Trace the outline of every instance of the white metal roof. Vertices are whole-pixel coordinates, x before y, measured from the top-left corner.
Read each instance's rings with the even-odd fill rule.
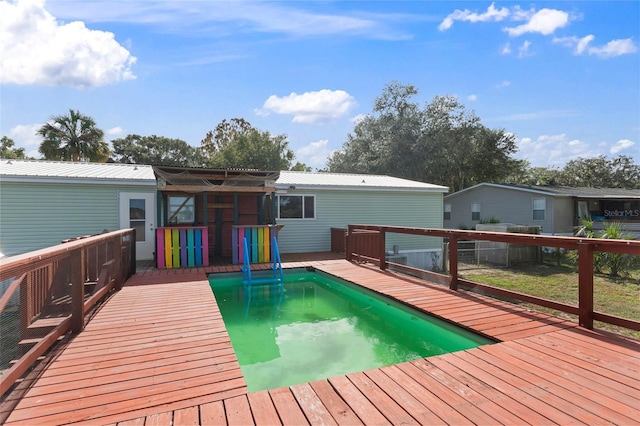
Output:
[[[316,173],[292,171],[281,171],[275,186],[277,190],[298,189],[356,190],[360,191],[367,190],[407,191],[422,192],[440,192],[444,193],[448,192],[448,187],[382,175],[327,173],[322,172]]]
[[[59,161],[0,159],[0,180],[4,181],[21,182],[70,182],[97,183],[110,183],[144,185],[156,185],[156,181],[152,166],[146,165],[111,163],[65,162]]]

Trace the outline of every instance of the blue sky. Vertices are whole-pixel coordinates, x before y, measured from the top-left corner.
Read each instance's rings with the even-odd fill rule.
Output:
[[[501,128],[514,134],[520,148],[515,157],[527,159],[533,166],[559,167],[578,157],[629,155],[640,164],[640,1],[470,2],[442,1],[323,1],[307,2],[181,1],[0,0],[0,133],[10,137],[34,157],[41,141],[34,132],[51,117],[75,109],[94,118],[109,140],[132,134],[157,135],[182,139],[194,146],[223,119],[243,117],[255,127],[276,134],[286,134],[297,159],[315,168],[322,168],[329,153],[341,148],[359,116],[371,113],[374,100],[392,80],[416,86],[420,93],[414,100],[423,105],[438,95],[454,95],[489,128]]]

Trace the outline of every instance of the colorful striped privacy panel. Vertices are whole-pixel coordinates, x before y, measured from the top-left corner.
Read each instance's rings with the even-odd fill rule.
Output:
[[[278,227],[274,225],[236,225],[232,227],[232,260],[233,264],[240,264],[244,262],[243,243],[244,239],[247,238],[249,256],[251,256],[250,263],[268,263],[272,261],[271,256],[271,241],[273,237],[277,237],[277,231]]]
[[[156,250],[157,266],[159,269],[192,267],[205,266],[209,266],[208,239],[208,227],[168,227],[166,228],[157,228],[156,233]]]

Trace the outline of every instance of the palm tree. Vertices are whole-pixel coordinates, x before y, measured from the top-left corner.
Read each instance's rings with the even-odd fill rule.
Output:
[[[70,110],[68,115],[55,116],[38,130],[37,134],[41,135],[44,139],[39,148],[39,152],[44,155],[45,160],[83,161],[104,162],[108,159],[110,152],[107,144],[104,140],[104,132],[96,127],[96,123],[91,117],[83,115],[78,111]]]

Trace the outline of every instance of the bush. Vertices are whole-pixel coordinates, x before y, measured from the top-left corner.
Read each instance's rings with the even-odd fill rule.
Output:
[[[597,252],[594,261],[595,269],[600,271],[604,268],[608,269],[611,276],[616,277],[622,273],[625,274],[638,263],[638,256],[624,254],[605,252]],[[618,222],[612,222],[605,225],[605,229],[598,234],[598,238],[609,239],[621,239],[628,240],[632,239],[630,234],[624,232],[622,224]]]
[[[598,251],[594,253],[594,268],[595,272],[601,273],[607,270],[612,277],[617,277],[622,274],[626,274],[640,263],[639,257],[632,255]],[[582,218],[580,227],[576,232],[576,236],[580,237],[610,239],[621,239],[628,240],[632,239],[630,234],[624,232],[622,223],[614,222],[605,223],[605,229],[599,232],[594,231],[593,221]]]

